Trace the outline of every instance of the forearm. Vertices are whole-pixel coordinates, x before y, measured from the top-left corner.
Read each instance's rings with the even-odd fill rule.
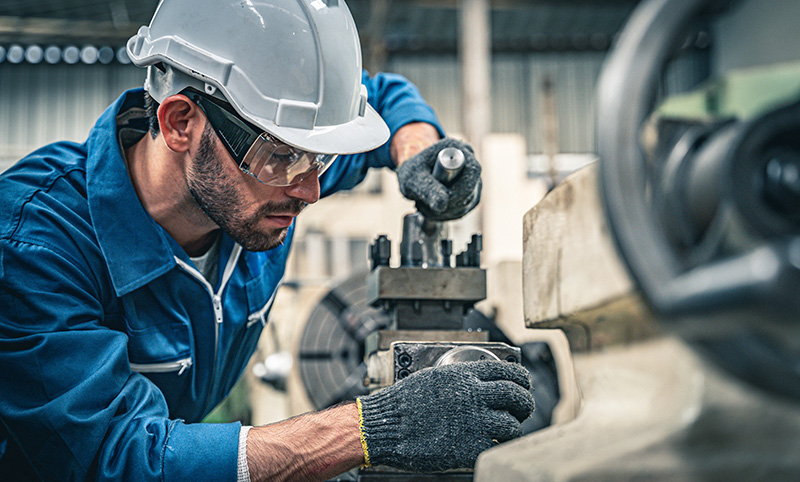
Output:
[[[398,166],[411,157],[420,152],[440,139],[439,131],[432,125],[426,122],[412,122],[401,127],[392,137],[390,148],[390,153],[393,161]]]
[[[251,429],[247,438],[247,462],[252,482],[271,481],[283,481],[302,482],[323,481],[363,463],[364,459],[360,436],[358,413],[355,403],[350,403],[319,412],[309,413],[281,422]]]

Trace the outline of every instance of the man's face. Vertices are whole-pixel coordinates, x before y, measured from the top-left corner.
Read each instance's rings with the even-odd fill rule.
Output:
[[[266,186],[240,171],[221,146],[212,128],[206,123],[196,156],[192,160],[187,176],[189,191],[206,215],[236,242],[251,251],[265,251],[276,247],[284,241],[289,225],[308,203],[316,202],[319,195],[318,179],[314,175],[294,186],[282,187]]]

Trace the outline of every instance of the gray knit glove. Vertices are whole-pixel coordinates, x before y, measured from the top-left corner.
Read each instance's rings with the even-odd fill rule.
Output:
[[[411,472],[434,472],[457,468],[472,468],[479,454],[499,442],[503,442],[521,435],[520,423],[530,416],[534,408],[534,401],[530,391],[530,375],[524,367],[515,363],[500,361],[479,361],[458,363],[419,371],[393,385],[369,395],[358,398],[362,441],[368,465],[386,465]]]
[[[429,147],[402,163],[397,169],[397,174],[401,193],[407,198],[416,202],[417,209],[427,218],[434,221],[443,221],[461,218],[475,207],[480,200],[481,188],[481,167],[474,155],[473,149],[467,144],[454,138],[445,138]],[[464,153],[465,160],[463,169],[452,185],[446,186],[433,177],[432,172],[439,152],[448,147],[456,147]]]

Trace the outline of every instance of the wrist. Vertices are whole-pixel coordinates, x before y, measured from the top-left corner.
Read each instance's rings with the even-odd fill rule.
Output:
[[[267,481],[323,481],[364,463],[364,453],[362,449],[358,418],[358,410],[355,403],[347,403],[319,412],[308,413],[282,422],[251,429],[247,436],[247,461],[252,482]]]
[[[392,137],[390,147],[390,151],[391,157],[397,167],[403,163],[403,162],[417,154],[429,146],[439,141],[440,137],[438,130],[432,125],[426,122],[413,122],[403,126],[396,131]]]

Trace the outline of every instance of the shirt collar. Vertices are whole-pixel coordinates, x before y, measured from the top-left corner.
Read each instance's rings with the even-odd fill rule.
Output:
[[[99,245],[105,259],[117,296],[122,296],[146,284],[170,270],[176,265],[175,256],[187,257],[177,244],[153,219],[142,205],[131,183],[118,140],[118,121],[129,122],[129,116],[123,115],[131,109],[144,107],[143,88],[126,91],[104,112],[90,132],[87,142],[87,195],[90,215],[95,229]]]

